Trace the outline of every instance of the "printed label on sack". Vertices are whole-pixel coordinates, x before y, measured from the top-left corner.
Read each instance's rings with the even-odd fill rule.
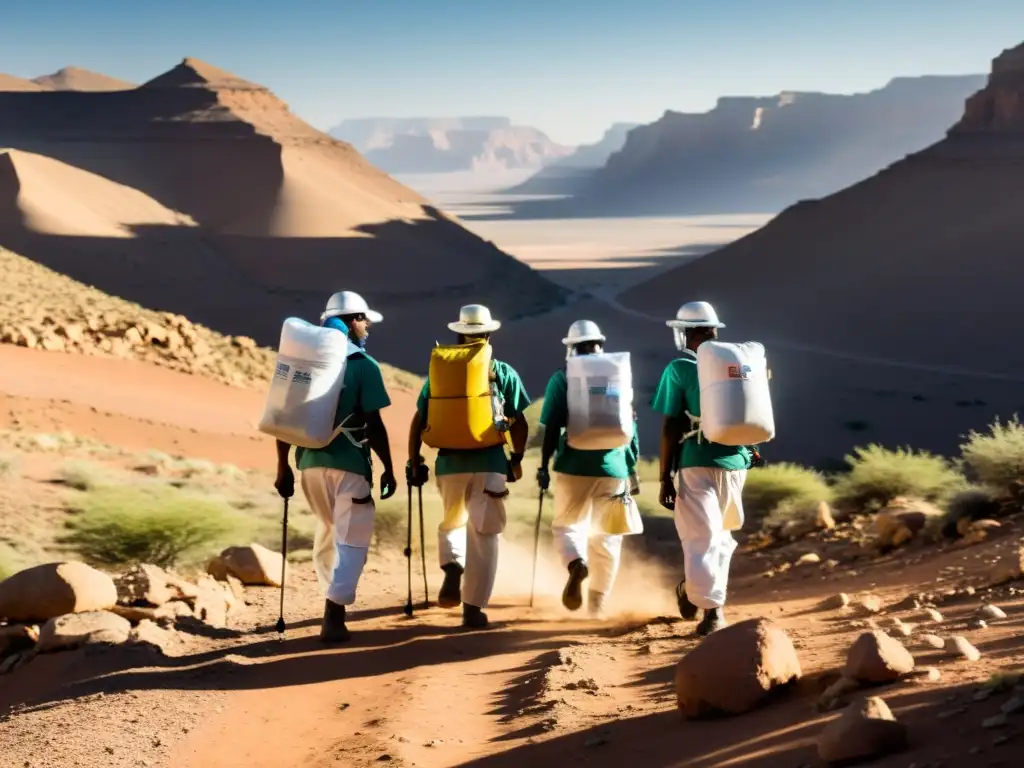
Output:
[[[292,383],[306,384],[310,384],[312,379],[311,374],[305,371],[296,370],[292,378]]]
[[[748,365],[728,365],[728,377],[734,379],[749,379],[753,369]]]
[[[290,367],[287,363],[279,362],[277,365],[275,372],[275,378],[286,380],[289,378]]]

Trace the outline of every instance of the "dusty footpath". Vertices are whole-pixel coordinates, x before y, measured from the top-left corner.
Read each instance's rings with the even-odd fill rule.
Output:
[[[274,587],[245,587],[244,600],[224,628],[179,625],[163,648],[149,645],[94,647],[37,656],[0,677],[0,766],[165,766],[169,768],[400,765],[408,766],[637,765],[652,766],[816,766],[816,739],[847,704],[880,695],[907,730],[907,746],[874,763],[883,766],[1019,765],[1024,752],[1017,671],[1024,663],[1024,581],[990,587],[995,562],[1018,555],[1024,533],[1012,517],[982,541],[937,546],[914,542],[883,557],[834,537],[818,536],[737,554],[728,616],[733,622],[763,616],[785,629],[798,655],[802,676],[769,700],[743,714],[696,721],[680,717],[673,680],[677,662],[696,647],[692,624],[678,619],[672,591],[680,565],[662,525],[650,524],[648,539],[664,542],[628,551],[608,620],[593,623],[569,616],[559,605],[562,569],[545,558],[539,571],[536,606],[529,608],[530,541],[504,541],[491,629],[471,634],[459,629],[458,613],[423,607],[420,568],[413,571],[417,611],[405,617],[406,565],[399,548],[377,548],[372,555],[350,624],[352,643],[327,649],[316,640],[322,603],[308,563],[295,563],[286,591],[286,633],[275,633],[279,592]],[[260,395],[126,360],[78,357],[1,347],[2,428],[30,433],[62,429],[129,450],[150,448],[242,466],[256,491],[269,482],[270,444],[251,432]],[[878,686],[859,685],[834,701],[826,692],[839,678],[855,640],[878,626],[910,651],[915,667]],[[0,499],[7,517],[18,514],[21,486],[6,484]],[[24,482],[46,475],[48,458],[29,459]],[[395,435],[412,404],[400,398],[393,414]],[[964,637],[980,654],[970,659],[954,646],[954,636]],[[15,372],[31,363],[35,385],[28,387]],[[440,581],[438,569],[428,562],[432,602]],[[743,661],[723,652],[719,668],[732,669]],[[988,604],[1006,616],[977,621]],[[139,406],[142,383],[150,409]],[[841,592],[850,600],[845,608],[834,601]]]

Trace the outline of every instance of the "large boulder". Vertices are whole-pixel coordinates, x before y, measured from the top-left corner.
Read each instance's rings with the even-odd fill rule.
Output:
[[[861,634],[848,651],[844,676],[862,683],[890,683],[914,670],[915,660],[911,654],[900,641],[881,630],[875,630]]]
[[[43,621],[70,613],[105,610],[114,606],[117,601],[117,591],[113,580],[107,575],[80,562],[70,561],[43,564],[19,572],[0,583],[0,617],[12,622]]]
[[[692,718],[719,713],[740,714],[753,709],[774,689],[799,679],[802,673],[797,653],[790,639],[783,629],[769,619],[754,618],[728,626],[704,638],[699,645],[679,661],[675,677],[678,706],[684,717]]]
[[[256,543],[245,546],[227,548],[208,565],[208,573],[220,580],[225,580],[227,575],[233,575],[245,585],[281,586],[282,554],[270,550]]]
[[[75,648],[89,644],[121,644],[128,640],[131,630],[130,621],[107,611],[91,611],[80,613],[69,614],[51,619],[41,629],[36,650],[41,653]]]
[[[841,715],[827,725],[819,735],[817,745],[819,757],[828,764],[848,764],[880,757],[902,750],[907,745],[907,728],[905,724],[896,721],[884,699],[876,697],[870,697],[859,703],[848,706]]]

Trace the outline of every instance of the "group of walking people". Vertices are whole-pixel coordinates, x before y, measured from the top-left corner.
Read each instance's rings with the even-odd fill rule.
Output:
[[[462,607],[463,627],[485,628],[499,561],[499,537],[506,525],[507,483],[521,482],[529,428],[524,414],[531,401],[517,371],[506,362],[491,358],[490,338],[502,325],[484,305],[463,305],[457,321],[447,324],[457,343],[436,348],[410,424],[405,478],[410,490],[428,484],[431,474],[421,455],[423,443],[438,449],[433,472],[444,513],[438,529],[439,565],[444,577],[436,600],[442,608]],[[327,593],[320,636],[326,643],[349,640],[345,608],[353,604],[372,538],[374,514],[372,450],[381,462],[380,499],[387,499],[397,491],[390,441],[380,412],[391,403],[379,364],[365,351],[371,327],[383,319],[359,294],[345,290],[330,297],[319,325],[343,333],[350,343],[335,418],[336,435],[324,448],[296,448],[295,460],[305,497],[317,520],[313,557],[318,579]],[[697,633],[703,636],[725,625],[724,613],[730,561],[736,546],[732,533],[743,525],[742,491],[748,468],[759,460],[756,448],[712,443],[701,433],[697,349],[724,327],[707,301],[686,303],[668,323],[680,355],[665,368],[650,406],[662,415],[659,502],[673,512],[685,559],[684,576],[675,589],[681,617],[698,621]],[[551,528],[555,547],[567,572],[561,600],[566,609],[602,617],[619,571],[624,536],[644,531],[637,504],[639,439],[634,410],[631,434],[617,447],[593,450],[574,446],[569,434],[571,385],[565,369],[558,369],[547,383],[540,421],[545,429],[536,481],[541,492],[553,490],[555,509]],[[595,322],[579,320],[562,340],[568,358],[603,354],[606,338]],[[295,478],[290,462],[291,445],[278,438],[276,490],[286,499],[294,494]]]

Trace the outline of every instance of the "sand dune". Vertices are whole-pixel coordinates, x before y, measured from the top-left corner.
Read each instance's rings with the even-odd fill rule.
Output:
[[[168,209],[142,192],[43,155],[15,150],[0,149],[0,228],[6,230],[18,228],[16,217],[20,217],[22,226],[36,233],[61,236],[135,237],[132,227],[145,225],[156,226],[194,225],[188,218]]]
[[[29,92],[47,90],[44,87],[36,83],[31,80],[0,73],[0,92]]]
[[[73,66],[67,66],[51,74],[32,79],[45,90],[66,91],[113,91],[133,89],[137,86],[132,83]]]
[[[1024,184],[1024,120],[1010,108],[1024,93],[1024,46],[997,59],[989,86],[969,103],[970,126],[961,125],[942,141],[863,182],[820,201],[798,204],[758,231],[721,250],[628,291],[620,298],[628,307],[654,317],[670,318],[680,302],[701,297],[715,303],[728,325],[726,337],[765,339],[777,365],[775,384],[781,426],[777,449],[806,459],[838,455],[853,444],[875,440],[947,450],[955,450],[957,433],[982,426],[996,414],[1007,417],[1024,406],[1024,354],[1016,338],[1021,315],[1018,286],[1024,281],[1024,265],[1018,256],[1024,235],[1024,205],[1019,192]],[[1006,61],[1017,61],[1016,77],[1006,75]],[[998,130],[987,130],[983,120],[1000,118]]]

